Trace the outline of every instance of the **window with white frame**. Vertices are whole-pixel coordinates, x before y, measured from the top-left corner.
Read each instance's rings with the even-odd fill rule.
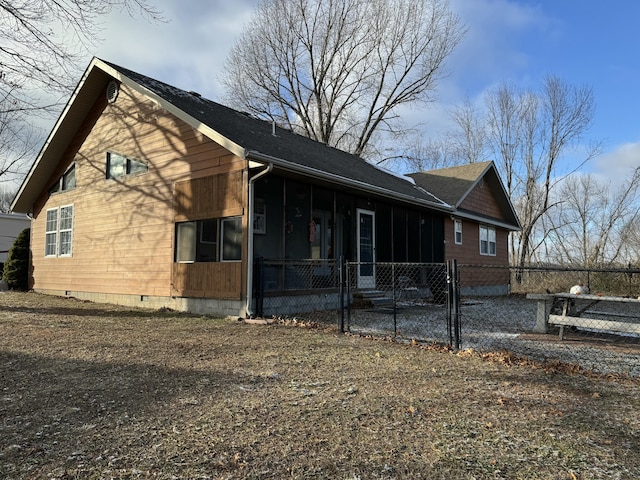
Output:
[[[45,237],[45,256],[51,257],[62,256],[72,256],[73,232],[73,225],[74,221],[73,214],[73,204],[52,209],[47,210],[46,214]]]
[[[209,219],[176,223],[176,238],[175,261],[182,263],[232,261],[241,261],[242,243],[242,217],[231,217],[219,219]]]
[[[59,244],[58,256],[70,256],[72,253],[73,227],[73,207],[71,206],[60,207],[59,222],[59,239],[58,246]]]
[[[58,213],[58,208],[55,209],[47,210],[46,215],[45,240],[45,256],[56,256],[57,252]]]
[[[480,254],[483,255],[496,256],[496,233],[495,228],[481,225],[480,228]]]
[[[460,220],[454,220],[454,234],[455,244],[461,245],[462,243],[462,221]]]

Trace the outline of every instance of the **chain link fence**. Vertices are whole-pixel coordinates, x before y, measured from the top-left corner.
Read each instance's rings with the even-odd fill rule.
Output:
[[[340,260],[272,260],[260,258],[256,263],[254,271],[256,307],[256,314],[260,317],[286,319],[339,325],[343,316],[345,299],[341,276],[342,269]]]
[[[449,319],[447,270],[445,264],[403,263],[346,263],[347,297],[352,301],[348,302],[345,327],[348,331],[356,333],[398,337],[422,341],[452,344],[452,325]]]
[[[461,347],[489,351],[501,350],[535,360],[566,363],[603,373],[619,373],[640,377],[640,269],[578,269],[543,267],[514,268],[473,265],[460,265],[459,272],[461,299]],[[491,296],[473,295],[484,286],[494,287],[497,277],[509,279],[510,295]],[[580,292],[572,295],[571,291]]]
[[[448,345],[457,348],[491,352],[502,351],[534,360],[572,364],[603,373],[623,373],[640,377],[640,270],[630,268],[590,270],[542,267],[528,268],[498,267],[474,265],[408,263],[342,263],[338,260],[312,260],[290,261],[260,259],[256,265],[256,286],[257,312],[260,316],[313,322],[336,326],[341,331]],[[580,284],[588,294],[561,296]]]

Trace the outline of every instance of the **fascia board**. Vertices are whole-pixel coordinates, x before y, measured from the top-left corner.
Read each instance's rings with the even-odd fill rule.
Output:
[[[494,226],[506,229],[512,231],[520,231],[522,230],[520,225],[515,225],[495,219],[485,217],[471,213],[457,210],[452,214],[452,217],[470,220],[480,223]]]
[[[209,138],[242,159],[246,159],[246,150],[242,147],[219,133],[207,125],[198,120],[177,107],[157,94],[122,74],[117,70],[99,60],[97,60],[104,71],[115,78],[123,84],[150,98],[165,110],[182,120],[197,131]]]
[[[326,180],[339,185],[346,186],[392,199],[419,205],[443,212],[448,213],[452,213],[455,209],[447,204],[439,204],[423,200],[380,187],[374,186],[367,183],[346,178],[326,172],[297,164],[253,150],[247,151],[247,158],[273,164],[284,170],[309,176],[315,178]]]
[[[83,74],[80,81],[74,90],[44,143],[39,152],[27,175],[24,179],[10,207],[11,211],[26,212],[26,210],[31,208],[31,205],[24,205],[22,196],[32,181],[35,172],[36,172],[58,132],[66,117],[84,86],[92,70],[100,60],[94,57]]]

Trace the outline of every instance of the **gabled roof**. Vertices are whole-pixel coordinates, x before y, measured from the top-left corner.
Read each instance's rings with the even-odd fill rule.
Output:
[[[512,204],[497,171],[493,161],[485,161],[446,168],[409,174],[416,184],[429,191],[445,202],[455,207],[457,215],[489,222],[513,230],[520,230],[521,226]],[[461,206],[468,196],[481,182],[486,182],[489,186],[494,195],[502,214],[502,219],[480,217],[476,212],[465,211]]]
[[[206,99],[195,93],[186,91],[110,63],[94,58],[88,67],[39,154],[12,205],[14,211],[29,212],[37,197],[44,188],[54,169],[99,95],[104,95],[107,84],[113,78],[154,100],[165,109],[241,158],[273,164],[274,168],[316,178],[366,193],[380,195],[393,199],[447,212],[453,211],[453,207],[414,183],[410,178],[403,178],[380,169],[358,157],[280,128],[274,128],[272,124]]]

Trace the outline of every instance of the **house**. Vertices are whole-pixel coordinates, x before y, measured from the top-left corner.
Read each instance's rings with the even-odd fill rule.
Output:
[[[37,291],[121,304],[245,316],[254,313],[255,258],[279,260],[263,273],[273,290],[288,288],[287,282],[304,283],[308,292],[318,287],[317,279],[330,274],[329,259],[343,258],[364,263],[358,270],[357,289],[374,288],[377,274],[371,262],[444,262],[445,256],[446,220],[456,213],[456,207],[421,187],[410,178],[389,173],[356,157],[188,92],[96,58],[89,65],[23,183],[11,209],[32,214],[32,287]],[[309,276],[288,275],[289,262],[306,259],[317,261]],[[517,228],[511,217],[498,220],[507,230]]]
[[[2,270],[1,266],[6,262],[9,250],[13,244],[19,233],[30,226],[31,219],[27,215],[21,214],[12,214],[0,213],[0,278],[1,276]]]
[[[445,218],[445,260],[456,259],[459,264],[473,265],[473,268],[462,269],[462,292],[468,294],[507,294],[509,285],[509,270],[503,269],[480,268],[476,266],[496,267],[509,266],[509,232],[521,229],[519,220],[505,190],[494,163],[487,161],[440,169],[409,174],[416,184],[430,192],[454,208],[454,213]]]

